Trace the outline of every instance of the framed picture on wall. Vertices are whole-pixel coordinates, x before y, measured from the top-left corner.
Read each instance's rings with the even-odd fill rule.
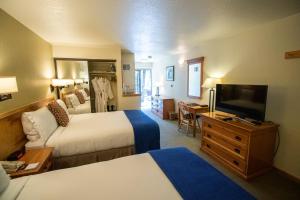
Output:
[[[169,81],[174,81],[174,66],[167,66],[166,69],[166,80]]]

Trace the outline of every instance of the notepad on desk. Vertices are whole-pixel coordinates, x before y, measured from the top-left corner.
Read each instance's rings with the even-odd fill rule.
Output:
[[[28,170],[35,169],[37,166],[38,168],[39,162],[35,163],[32,163],[28,164],[24,170]]]

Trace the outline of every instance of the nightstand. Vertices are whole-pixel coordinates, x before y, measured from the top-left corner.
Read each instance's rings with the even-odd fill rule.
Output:
[[[53,148],[51,147],[46,147],[48,148],[33,149],[27,150],[25,154],[19,160],[21,161],[25,161],[26,164],[36,163],[40,163],[39,164],[36,168],[28,170],[19,170],[16,172],[10,174],[10,177],[13,178],[30,175],[37,174],[41,173],[46,172],[51,168],[52,162],[52,156]]]

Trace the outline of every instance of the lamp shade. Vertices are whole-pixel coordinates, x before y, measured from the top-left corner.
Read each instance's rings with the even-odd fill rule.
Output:
[[[16,77],[0,77],[0,94],[9,94],[13,93],[18,92],[17,81],[16,82]]]
[[[221,83],[221,79],[219,78],[215,78],[209,77],[211,78],[207,78],[202,86],[202,87],[207,88],[214,88],[217,86],[215,85]]]
[[[64,80],[66,85],[68,86],[69,85],[74,85],[74,80],[72,79],[62,79]]]
[[[74,80],[70,79],[52,79],[51,81],[51,85],[55,87],[63,87],[65,86],[74,84]]]
[[[61,87],[66,86],[65,81],[62,79],[52,79],[51,81],[51,85],[55,87]]]
[[[77,84],[82,84],[83,83],[83,79],[76,79],[73,81]]]

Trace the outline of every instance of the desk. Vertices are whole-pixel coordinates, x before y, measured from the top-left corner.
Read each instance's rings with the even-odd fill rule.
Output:
[[[193,130],[193,135],[195,138],[196,132],[196,119],[197,121],[196,117],[198,113],[204,113],[209,112],[209,110],[208,106],[202,106],[198,104],[193,103],[191,104],[186,104],[188,109],[188,113],[189,112],[192,114],[193,118],[192,128]],[[178,125],[180,124],[181,116],[180,117],[181,113],[179,109],[178,114]]]

